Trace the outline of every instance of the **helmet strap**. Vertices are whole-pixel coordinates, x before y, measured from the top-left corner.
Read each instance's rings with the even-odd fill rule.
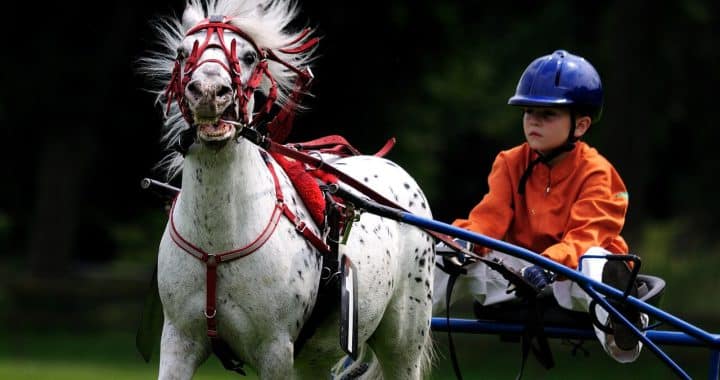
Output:
[[[566,144],[575,144],[573,143],[578,140],[575,136],[576,126],[577,117],[576,119],[576,111],[572,108],[570,108],[570,128],[568,138]]]
[[[575,111],[571,109],[570,112],[570,130],[568,138],[564,144],[552,150],[545,155],[538,151],[534,151],[538,154],[538,157],[530,162],[524,172],[519,181],[518,190],[518,194],[524,195],[527,180],[531,174],[534,167],[539,163],[547,164],[555,158],[559,156],[560,154],[571,151],[575,148],[575,142],[577,139],[574,135],[576,127],[575,123],[576,119]]]

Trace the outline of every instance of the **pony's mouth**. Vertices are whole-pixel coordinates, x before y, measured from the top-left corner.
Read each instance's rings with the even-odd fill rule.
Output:
[[[211,119],[209,118],[200,118],[196,116],[195,120],[196,122],[198,139],[202,142],[210,144],[216,144],[226,142],[233,138],[236,132],[234,112],[230,111],[222,115]],[[227,107],[231,109],[233,107]]]

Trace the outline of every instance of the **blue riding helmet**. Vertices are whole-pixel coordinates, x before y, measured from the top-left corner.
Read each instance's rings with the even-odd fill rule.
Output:
[[[508,101],[508,105],[523,106],[567,106],[572,109],[588,115],[596,122],[600,119],[603,106],[603,91],[600,76],[592,65],[582,57],[570,53],[564,50],[557,50],[551,54],[535,59],[524,71],[517,86],[515,94]]]

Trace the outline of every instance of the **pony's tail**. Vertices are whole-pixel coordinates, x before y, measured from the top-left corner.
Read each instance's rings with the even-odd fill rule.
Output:
[[[425,336],[425,342],[423,345],[420,363],[420,373],[422,379],[428,378],[433,366],[434,362],[436,358],[437,348],[436,343],[432,337],[432,331],[429,327]]]

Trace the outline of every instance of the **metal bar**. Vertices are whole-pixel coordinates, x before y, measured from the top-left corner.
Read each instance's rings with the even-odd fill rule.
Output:
[[[522,259],[545,268],[555,273],[563,276],[579,284],[586,284],[591,286],[599,293],[617,299],[623,299],[623,293],[612,287],[587,277],[577,271],[562,265],[524,248],[444,223],[414,215],[406,212],[401,212],[402,221],[417,226],[460,238]],[[720,336],[711,334],[701,329],[632,296],[629,296],[623,300],[639,310],[684,332],[702,341],[710,348],[720,349]]]
[[[141,181],[140,185],[142,189],[148,189],[152,186],[156,186],[175,193],[179,193],[180,189],[178,188],[163,182],[158,181],[150,178],[143,178]]]
[[[526,328],[525,324],[519,323],[511,323],[460,318],[450,318],[450,326],[451,332],[479,334],[502,334],[521,335]],[[646,337],[657,344],[677,346],[696,347],[705,347],[705,343],[684,333],[676,331],[661,331],[651,330],[645,332]],[[545,326],[544,331],[549,338],[568,339],[596,339],[594,331],[589,325],[587,329],[579,328],[572,328],[552,326]],[[435,331],[443,332],[447,331],[446,317],[433,317],[431,321],[431,329]],[[713,350],[711,359],[716,361],[714,364],[716,369],[720,363],[720,351]]]
[[[716,380],[720,379],[720,350],[711,350],[710,366],[708,376],[708,380]]]
[[[632,323],[604,298],[599,295],[592,286],[580,283],[580,285],[590,297],[614,317],[621,320],[623,324],[629,327],[632,331],[645,345],[649,349],[678,375],[686,379],[691,379],[691,377],[661,349],[647,337]]]

